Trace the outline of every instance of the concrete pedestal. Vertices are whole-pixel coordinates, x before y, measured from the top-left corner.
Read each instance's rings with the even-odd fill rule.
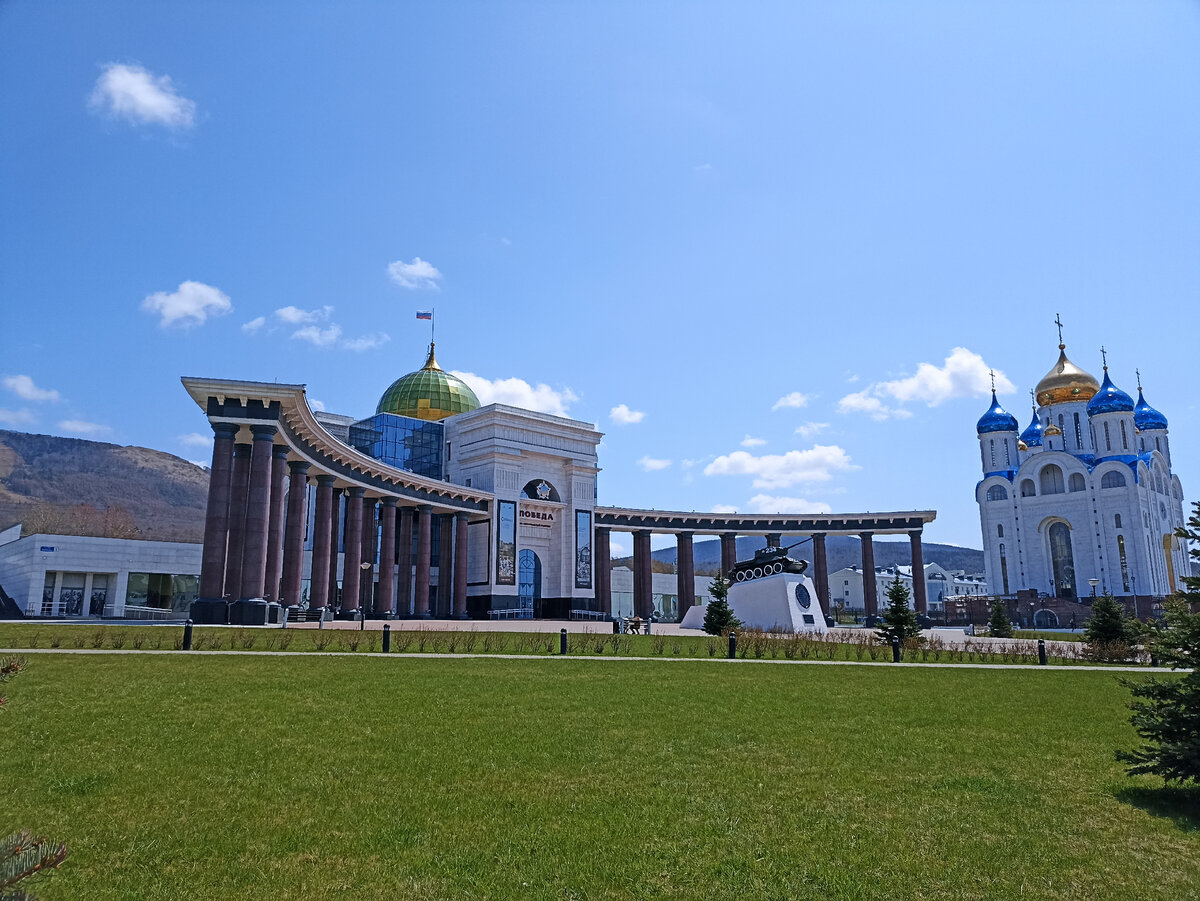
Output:
[[[268,610],[269,604],[263,599],[247,599],[234,602],[229,605],[229,616],[228,623],[236,625],[265,625],[267,621]]]
[[[228,622],[228,604],[225,600],[207,599],[197,599],[190,607],[189,616],[195,624],[224,624]]]

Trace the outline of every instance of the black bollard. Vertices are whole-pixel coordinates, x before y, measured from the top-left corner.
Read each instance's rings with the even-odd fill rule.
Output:
[[[1150,651],[1150,667],[1157,668],[1159,664],[1157,657],[1157,655],[1154,651]]]
[[[567,630],[564,628],[560,630],[560,654],[565,656],[568,652],[568,641]]]
[[[728,659],[736,659],[737,641],[736,632],[730,631],[729,636],[728,655]]]
[[[365,611],[360,611],[360,631],[363,631],[365,628]]]
[[[1038,655],[1039,665],[1046,666],[1048,662],[1045,640],[1043,639],[1038,639]]]
[[[191,618],[185,621],[182,648],[183,650],[188,651],[192,650],[193,628],[193,624]]]
[[[899,637],[894,635],[891,642],[892,646],[892,651],[893,663],[901,663],[901,649]]]
[[[391,642],[390,625],[385,623],[383,627],[382,652],[386,654],[390,652]]]
[[[612,623],[613,634],[620,634],[621,630],[621,625],[620,620],[614,619]]]

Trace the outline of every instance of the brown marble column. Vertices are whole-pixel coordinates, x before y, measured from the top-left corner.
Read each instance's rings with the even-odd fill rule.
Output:
[[[344,541],[343,574],[343,590],[341,611],[342,615],[349,615],[359,610],[361,575],[362,571],[360,567],[362,546],[362,537],[365,489],[353,486],[349,491],[346,507],[346,517]]]
[[[336,478],[330,475],[318,475],[314,514],[313,546],[310,579],[309,610],[323,610],[329,606],[330,596],[330,572],[335,563],[331,556],[331,534],[334,516],[334,495],[333,488]]]
[[[781,533],[768,533],[766,536],[766,547],[773,548],[777,548],[781,546],[782,537]]]
[[[234,442],[239,426],[229,423],[213,423],[214,439],[206,513],[199,592],[200,600],[206,604],[223,605],[224,585],[230,516],[230,496],[233,472]]]
[[[730,574],[737,562],[736,537],[736,533],[729,532],[721,534],[721,572],[725,578],[730,578]]]
[[[337,489],[333,491],[331,503],[330,538],[330,560],[328,590],[328,603],[330,607],[336,606],[338,599],[339,541],[345,496],[342,489]]]
[[[878,607],[877,584],[875,576],[875,570],[873,544],[873,532],[864,532],[859,535],[862,547],[862,559],[864,602],[864,612],[866,616],[878,616]]]
[[[692,533],[677,533],[677,588],[680,622],[695,602],[694,550]]]
[[[916,613],[923,616],[927,614],[926,582],[924,572],[921,530],[914,530],[909,532],[912,560],[913,586],[913,596]]]
[[[610,529],[606,527],[596,527],[593,569],[595,593],[598,610],[608,619],[612,619]]]
[[[376,555],[376,540],[377,536],[376,517],[377,499],[372,497],[364,497],[362,511],[362,545],[360,562],[370,564],[370,568],[362,571],[360,583],[360,608],[364,611],[373,610],[374,596],[374,578]]]
[[[296,606],[300,604],[303,569],[303,550],[307,501],[307,472],[310,465],[305,461],[294,461],[288,464],[289,476],[289,487],[287,497],[287,511],[284,532],[283,564],[279,595],[279,602],[285,606]]]
[[[468,514],[463,511],[454,515],[455,539],[453,573],[453,616],[457,619],[468,619],[467,602],[468,523]]]
[[[379,576],[378,592],[374,609],[377,614],[393,614],[396,609],[395,588],[397,499],[393,497],[384,497],[380,508],[381,524]]]
[[[647,530],[640,530],[634,533],[634,615],[648,620],[653,611],[653,587],[651,557],[651,532]]]
[[[435,617],[448,618],[452,615],[454,519],[454,514],[444,514],[439,516],[439,568],[437,598]]]
[[[397,568],[396,611],[399,616],[406,617],[411,615],[413,577],[412,573],[413,557],[412,553],[415,510],[409,506],[398,509],[399,522],[397,555]]]
[[[416,510],[417,553],[414,592],[414,617],[430,618],[430,591],[432,506],[422,505]]]
[[[246,509],[244,547],[240,598],[244,600],[262,599],[264,595],[271,486],[272,459],[277,428],[274,424],[252,425],[253,443],[250,467],[248,499]]]
[[[270,603],[278,602],[283,560],[284,505],[286,492],[288,447],[277,445],[273,448],[270,493],[264,591],[264,599]]]
[[[232,475],[229,511],[229,538],[224,586],[224,595],[231,601],[239,598],[242,579],[246,511],[252,448],[250,443],[237,443],[234,448],[233,471]]]
[[[827,617],[830,612],[830,606],[828,576],[828,568],[826,552],[826,536],[823,532],[813,535],[814,574],[814,582],[822,612]]]

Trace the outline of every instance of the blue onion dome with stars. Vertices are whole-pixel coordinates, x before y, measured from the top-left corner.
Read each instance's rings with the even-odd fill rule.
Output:
[[[1129,395],[1114,385],[1105,366],[1104,373],[1104,378],[1099,390],[1089,401],[1087,407],[1088,416],[1116,412],[1134,412],[1134,402]]]
[[[1017,420],[1000,405],[993,389],[992,396],[992,403],[989,409],[979,420],[977,424],[977,434],[982,435],[988,433],[1007,431],[1017,431],[1019,427]]]
[[[1031,421],[1027,428],[1021,434],[1019,440],[1029,447],[1042,446],[1043,427],[1035,409]]]
[[[1148,404],[1144,398],[1140,386],[1138,401],[1134,408],[1134,418],[1135,426],[1138,430],[1157,429],[1167,429],[1168,425],[1166,417],[1159,411]]]

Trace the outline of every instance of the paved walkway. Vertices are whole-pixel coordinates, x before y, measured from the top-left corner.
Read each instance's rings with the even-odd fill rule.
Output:
[[[431,653],[422,654],[392,653],[308,651],[207,650],[203,651],[109,649],[0,649],[0,655],[51,655],[55,654],[103,656],[110,655],[157,655],[185,658],[223,656],[289,657],[344,657],[411,660],[466,659],[563,661],[580,660],[603,662],[654,662],[675,663],[845,666],[911,668],[1017,670],[1068,672],[1147,673],[1185,673],[1191,670],[1176,670],[1160,667],[1065,665],[1044,666],[1023,664],[947,663],[819,660],[792,660],[713,657],[640,656],[544,655]]]

